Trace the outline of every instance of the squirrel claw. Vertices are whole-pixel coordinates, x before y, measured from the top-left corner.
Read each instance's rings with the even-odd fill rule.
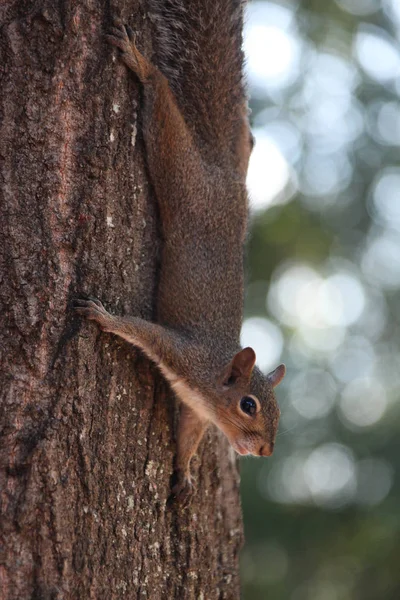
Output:
[[[110,29],[111,35],[110,37],[114,37],[122,40],[126,38],[126,34],[125,30],[120,28],[114,27],[113,27]]]
[[[183,507],[185,507],[189,505],[193,495],[195,491],[195,487],[190,479],[185,477],[178,481],[172,488],[172,495],[179,504]]]
[[[127,29],[123,23],[119,20],[115,20],[113,24],[114,26],[110,28],[110,34],[106,35],[106,39],[113,45],[117,47],[124,53],[130,54],[131,50],[131,41],[129,35],[128,37]]]
[[[87,300],[92,302],[96,304],[99,308],[104,310],[105,311],[104,307],[101,301],[98,299],[92,296],[88,296],[87,299]]]
[[[126,66],[135,73],[141,82],[146,82],[149,78],[154,69],[150,62],[140,53],[136,46],[136,35],[130,26],[124,24],[118,20],[114,20],[114,26],[110,30],[110,34],[106,35],[108,42],[122,51],[121,57]]]
[[[87,319],[96,321],[100,326],[103,331],[112,331],[112,324],[113,318],[105,309],[100,300],[92,297],[85,298],[77,298],[74,300],[73,307],[76,313],[87,318]]]
[[[136,32],[128,25],[126,25],[125,28],[126,34],[127,32],[128,37],[131,42],[135,42],[136,38]]]
[[[112,45],[120,49],[123,53],[128,51],[127,50],[126,46],[128,42],[126,39],[120,36],[113,33],[105,36],[108,42]]]

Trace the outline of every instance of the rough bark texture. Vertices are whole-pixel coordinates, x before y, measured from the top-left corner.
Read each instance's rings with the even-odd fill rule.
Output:
[[[212,429],[204,439],[194,466],[199,489],[190,508],[185,510],[168,501],[175,448],[174,436],[176,411],[174,399],[155,367],[133,348],[74,316],[70,308],[71,299],[82,291],[100,297],[109,309],[150,318],[154,315],[159,239],[156,203],[146,173],[144,150],[140,132],[139,89],[124,67],[111,59],[114,53],[103,39],[113,12],[132,22],[141,33],[142,43],[151,55],[151,29],[145,4],[127,0],[113,3],[88,1],[4,1],[0,8],[0,153],[1,201],[0,296],[1,398],[0,431],[1,491],[0,598],[9,600],[42,599],[193,598],[207,600],[239,597],[237,563],[242,537],[236,461],[226,441]]]

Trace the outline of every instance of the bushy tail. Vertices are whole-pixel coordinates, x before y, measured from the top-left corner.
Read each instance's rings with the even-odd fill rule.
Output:
[[[242,44],[243,0],[149,0],[150,11],[149,15],[154,26],[153,42],[156,54],[155,61],[168,80],[187,123],[201,143],[219,153],[222,149],[235,151],[237,129],[241,127],[246,110],[246,96],[242,73],[243,61]]]

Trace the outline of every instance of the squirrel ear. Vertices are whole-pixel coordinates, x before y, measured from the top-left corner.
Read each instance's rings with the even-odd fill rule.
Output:
[[[233,358],[231,364],[232,374],[239,377],[240,376],[250,378],[253,369],[256,361],[256,355],[254,351],[251,347],[246,347],[237,353]]]
[[[256,356],[254,351],[251,347],[247,347],[237,353],[224,369],[222,378],[224,386],[230,386],[234,384],[238,378],[243,377],[250,379],[251,374],[256,360]]]
[[[284,364],[281,364],[274,370],[267,375],[267,377],[273,387],[276,387],[281,382],[284,377],[286,372],[286,368]]]

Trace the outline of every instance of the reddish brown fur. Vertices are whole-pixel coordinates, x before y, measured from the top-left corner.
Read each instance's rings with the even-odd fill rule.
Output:
[[[79,300],[77,308],[79,313],[98,322],[103,329],[114,333],[142,348],[159,367],[183,403],[178,446],[175,494],[185,498],[190,490],[189,462],[209,421],[213,422],[223,431],[238,452],[265,455],[272,454],[279,416],[273,389],[285,374],[282,366],[266,377],[254,367],[255,355],[251,349],[240,350],[239,338],[242,319],[243,289],[243,247],[247,226],[247,196],[244,182],[251,146],[242,78],[241,32],[242,20],[240,2],[228,0],[194,0],[187,12],[178,4],[185,18],[185,27],[193,33],[185,51],[179,37],[173,36],[169,51],[160,64],[164,74],[138,51],[131,31],[117,23],[108,40],[122,51],[122,59],[143,83],[143,129],[149,168],[159,205],[164,240],[158,302],[158,325],[136,318],[112,317],[97,300]],[[240,407],[240,399],[253,395],[258,411],[253,415],[245,414]],[[159,17],[165,16],[164,33],[173,31],[172,17],[160,11]],[[180,48],[182,55],[174,71],[172,59],[178,60]]]

